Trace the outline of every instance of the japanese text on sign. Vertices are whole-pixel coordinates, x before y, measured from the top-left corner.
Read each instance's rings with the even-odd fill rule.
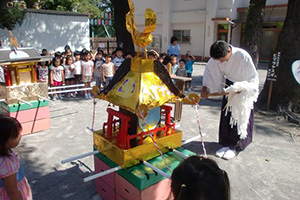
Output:
[[[276,68],[278,68],[280,60],[280,52],[276,52],[278,53],[274,53],[273,56],[271,68],[270,66],[267,73],[267,80],[274,81],[278,80],[277,79]]]

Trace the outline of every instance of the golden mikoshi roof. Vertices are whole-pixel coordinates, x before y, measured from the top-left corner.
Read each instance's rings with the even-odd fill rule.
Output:
[[[105,97],[103,93],[102,98],[114,104],[132,112],[138,114],[141,105],[145,105],[149,109],[162,105],[167,102],[174,101],[178,101],[179,97],[172,93],[159,77],[155,74],[154,69],[154,64],[152,59],[132,58],[131,61],[130,71],[105,95]]]

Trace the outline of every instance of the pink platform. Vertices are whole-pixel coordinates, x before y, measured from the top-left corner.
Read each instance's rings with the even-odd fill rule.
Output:
[[[114,200],[116,199],[116,195],[114,190],[107,185],[102,179],[99,178],[95,180],[96,188],[96,190],[101,197],[105,200]]]
[[[21,124],[23,129],[21,135],[26,135],[31,133],[38,132],[43,130],[50,129],[50,118],[44,118],[46,119],[41,119],[33,121],[22,123]]]
[[[28,122],[41,119],[48,118],[49,118],[49,106],[44,106],[46,107],[40,107],[26,110],[10,113],[9,116],[12,117],[16,118],[20,123]]]
[[[116,193],[125,200],[164,200],[168,199],[171,190],[170,189],[170,181],[169,179],[165,179],[141,191],[136,188],[130,183],[122,177],[116,173],[115,177],[116,187]]]
[[[106,200],[165,200],[169,198],[170,192],[170,179],[165,179],[141,191],[136,188],[132,184],[116,173],[113,173],[102,177],[95,180],[96,189],[99,195]],[[97,173],[111,168],[108,166],[96,156],[94,156],[95,173]]]
[[[105,171],[111,168],[107,165],[96,156],[94,156],[95,173],[97,173]],[[109,174],[105,176],[99,178],[97,179],[102,179],[106,184],[114,190],[115,190],[115,173],[110,173],[112,174]]]
[[[120,196],[121,195],[116,194],[116,200],[126,200]]]

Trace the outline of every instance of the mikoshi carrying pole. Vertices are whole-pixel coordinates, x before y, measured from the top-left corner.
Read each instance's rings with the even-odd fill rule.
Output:
[[[119,170],[123,168],[121,166],[117,166],[117,167],[101,172],[88,177],[84,178],[84,182],[86,182],[109,174]],[[89,156],[99,153],[99,150],[95,150],[95,151],[90,152],[75,156],[61,161],[62,165],[63,164],[74,161],[75,160]],[[170,176],[159,169],[155,167],[149,163],[144,163],[147,161],[143,161],[143,165],[144,164],[152,169],[158,173],[160,173],[152,168],[153,167],[158,170],[159,170],[165,174],[160,174],[167,178],[171,177]],[[200,136],[199,135],[185,141],[185,142],[181,144],[184,145],[200,138]],[[173,149],[173,152],[178,155],[184,158],[190,157],[188,156],[175,149]],[[151,167],[149,166],[150,164],[151,166]]]
[[[109,174],[117,171],[123,168],[121,166],[117,166],[117,167],[112,168],[108,170],[101,172],[85,178],[83,179],[85,183],[86,182],[87,182],[95,179]]]
[[[18,100],[23,103],[28,105],[32,107],[33,105],[27,101],[24,100],[20,98]]]
[[[75,160],[83,158],[89,156],[94,155],[99,153],[99,150],[94,150],[96,151],[86,153],[72,157],[61,161],[61,164],[63,164],[74,161]]]
[[[51,102],[55,102],[51,100],[42,96],[38,95],[39,98],[43,100],[44,100]]]
[[[178,155],[185,159],[189,157],[190,156],[186,155],[183,153],[175,149],[172,149],[173,152]]]
[[[171,179],[171,176],[164,172],[158,168],[152,165],[148,162],[147,161],[143,161],[142,163],[150,168],[159,174],[169,179]]]
[[[48,87],[48,90],[55,89],[71,88],[76,87],[82,87],[86,84],[79,84],[75,85],[67,85],[55,87]]]

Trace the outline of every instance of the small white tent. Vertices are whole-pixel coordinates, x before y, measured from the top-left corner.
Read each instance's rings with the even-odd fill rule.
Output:
[[[20,26],[17,24],[15,28],[12,32],[17,38],[21,47],[35,47],[40,53],[42,49],[63,51],[65,45],[69,45],[73,51],[77,50],[81,50],[83,48],[90,49],[90,40],[89,21],[88,14],[87,14],[59,11],[45,10],[25,9],[25,16]],[[9,46],[9,34],[8,30],[0,29],[0,39],[4,48]]]

